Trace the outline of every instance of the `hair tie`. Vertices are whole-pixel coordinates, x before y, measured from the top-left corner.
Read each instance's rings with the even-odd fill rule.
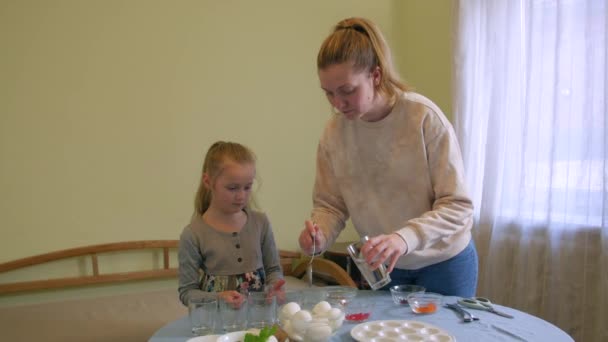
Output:
[[[368,36],[368,34],[366,30],[360,25],[356,24],[351,24],[353,25],[343,26],[341,25],[336,27],[336,31],[340,30],[344,30],[351,29],[363,34],[366,36]]]

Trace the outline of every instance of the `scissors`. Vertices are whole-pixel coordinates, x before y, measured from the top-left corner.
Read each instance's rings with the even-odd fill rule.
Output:
[[[499,311],[495,310],[492,304],[489,299],[482,297],[471,297],[473,298],[468,298],[458,299],[458,303],[464,306],[474,309],[483,310],[508,318],[514,318],[513,316]]]

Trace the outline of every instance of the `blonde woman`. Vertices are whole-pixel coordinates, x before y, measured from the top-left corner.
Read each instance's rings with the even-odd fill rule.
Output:
[[[396,284],[419,284],[434,292],[467,297],[475,294],[478,268],[477,254],[471,236],[473,206],[465,188],[463,164],[460,149],[451,124],[437,106],[427,98],[410,90],[399,78],[392,63],[390,50],[381,32],[375,24],[364,18],[350,18],[339,22],[322,44],[317,57],[317,68],[321,87],[336,114],[329,119],[318,145],[316,176],[313,192],[313,211],[299,237],[299,245],[305,252],[312,253],[313,238],[319,251],[331,246],[349,218],[359,234],[372,237],[361,249],[368,262],[374,269],[382,263],[387,264],[392,280],[384,289]]]

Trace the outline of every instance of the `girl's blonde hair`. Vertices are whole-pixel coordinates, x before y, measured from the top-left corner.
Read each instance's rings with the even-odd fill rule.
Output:
[[[225,160],[228,159],[240,164],[250,163],[255,164],[256,158],[253,152],[248,148],[238,143],[219,141],[211,145],[206,154],[201,175],[201,181],[196,194],[195,201],[195,210],[201,216],[209,207],[212,195],[210,190],[206,187],[202,179],[202,174],[207,173],[212,183],[221,174]]]
[[[334,64],[351,63],[357,72],[366,71],[372,72],[378,66],[381,73],[381,81],[376,90],[385,96],[393,103],[399,91],[408,91],[409,87],[401,80],[393,64],[390,48],[378,27],[372,22],[363,18],[349,18],[339,22],[334,28],[333,32],[325,39],[320,48],[317,58],[318,71]]]

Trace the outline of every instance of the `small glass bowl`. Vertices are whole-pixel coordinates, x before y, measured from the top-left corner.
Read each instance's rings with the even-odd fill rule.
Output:
[[[394,302],[399,305],[407,305],[408,303],[407,296],[412,293],[419,292],[425,293],[426,289],[424,287],[416,285],[396,285],[389,288]]]
[[[343,306],[347,305],[356,297],[358,290],[357,288],[345,286],[328,286],[324,288],[327,293],[327,297],[326,300],[331,304],[337,304]]]
[[[443,300],[443,296],[439,294],[435,293],[427,292],[416,292],[408,295],[407,298],[410,307],[413,312],[417,314],[430,314],[434,313],[441,307]]]
[[[307,288],[297,289],[300,293],[300,300],[299,304],[303,310],[312,310],[315,305],[321,301],[327,301],[327,290],[323,287],[313,287],[311,288]]]
[[[345,320],[349,322],[355,323],[359,323],[367,321],[371,316],[373,312],[375,307],[375,302],[371,301],[354,300],[344,307],[345,316]]]

